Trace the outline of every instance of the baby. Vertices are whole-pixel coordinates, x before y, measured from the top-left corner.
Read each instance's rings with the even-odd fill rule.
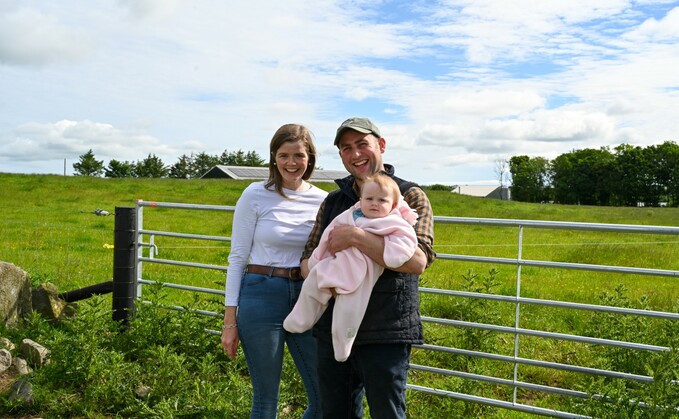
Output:
[[[347,359],[366,310],[372,288],[385,269],[355,247],[351,247],[332,255],[327,249],[327,235],[336,225],[354,225],[370,233],[383,236],[385,245],[383,256],[387,268],[398,268],[412,257],[417,247],[417,240],[414,228],[418,215],[402,198],[397,183],[386,174],[377,174],[365,179],[360,191],[360,200],[352,207],[337,216],[325,230],[317,247],[309,259],[309,273],[303,284],[298,301],[283,323],[285,330],[296,333],[306,332],[319,320],[333,295],[332,289],[336,293],[332,324],[332,334],[335,359],[341,362]]]

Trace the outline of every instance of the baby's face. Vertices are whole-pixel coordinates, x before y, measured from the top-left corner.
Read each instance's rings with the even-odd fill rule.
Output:
[[[383,217],[390,213],[394,206],[394,200],[390,191],[384,191],[376,182],[368,182],[363,185],[361,195],[360,203],[361,209],[364,215],[369,218],[378,218]]]

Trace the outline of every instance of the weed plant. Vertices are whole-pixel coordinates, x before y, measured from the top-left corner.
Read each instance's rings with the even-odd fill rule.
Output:
[[[94,297],[78,304],[76,316],[55,324],[48,323],[37,314],[16,329],[1,329],[1,334],[15,341],[30,337],[51,350],[50,363],[29,375],[35,396],[32,404],[8,400],[7,393],[0,398],[0,417],[22,417],[36,415],[47,417],[94,417],[204,418],[249,417],[251,389],[244,357],[241,353],[235,362],[228,359],[221,350],[218,337],[205,332],[220,324],[213,318],[193,314],[191,305],[185,311],[171,311],[166,308],[166,290],[161,286],[153,286],[147,296],[152,304],[140,304],[135,316],[126,323],[114,321],[104,297]],[[300,418],[306,405],[305,394],[287,353],[281,404],[287,418]]]
[[[597,337],[635,342],[642,342],[669,347],[667,351],[656,352],[646,351],[631,351],[627,349],[611,346],[599,350],[593,358],[596,367],[654,378],[651,383],[607,377],[587,377],[580,385],[582,389],[593,396],[583,402],[571,401],[577,409],[593,417],[602,418],[679,418],[679,324],[675,321],[658,321],[647,317],[631,316],[616,316],[606,313],[593,314],[587,327],[587,332]],[[604,293],[600,296],[601,304],[621,307],[647,309],[648,299],[643,295],[635,301],[628,296],[624,286],[618,285],[612,293]],[[676,306],[673,312],[679,312]]]

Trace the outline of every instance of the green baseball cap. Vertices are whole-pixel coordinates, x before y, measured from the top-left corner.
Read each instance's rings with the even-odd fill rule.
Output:
[[[341,137],[345,130],[350,129],[366,134],[372,133],[374,135],[378,138],[382,138],[378,127],[374,124],[367,118],[352,117],[344,121],[337,130],[336,135],[334,142],[335,147],[339,145],[339,141]]]

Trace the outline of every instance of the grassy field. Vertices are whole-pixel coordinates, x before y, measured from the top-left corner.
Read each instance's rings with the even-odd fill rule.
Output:
[[[0,174],[0,260],[13,263],[30,273],[33,283],[50,281],[63,292],[111,279],[114,216],[94,216],[93,211],[99,207],[113,213],[116,207],[134,207],[136,200],[222,205],[234,205],[248,181],[152,179],[110,179],[37,175]],[[523,234],[523,258],[541,260],[679,270],[679,236],[526,229]],[[521,296],[596,304],[603,303],[676,312],[679,290],[676,278],[670,278],[523,267],[521,274]],[[679,208],[612,208],[532,204],[476,198],[439,191],[427,191],[436,216],[451,216],[674,226],[679,218]],[[558,309],[522,308],[522,327],[568,333],[578,333],[625,340],[646,339],[660,345],[672,345],[674,336],[663,322],[646,320],[641,323]],[[477,264],[438,260],[421,277],[425,287],[516,295],[516,266]],[[435,250],[440,254],[464,254],[516,258],[518,234],[517,228],[464,226],[437,223],[435,229]],[[582,344],[524,338],[520,356],[597,367],[644,369],[645,363],[626,354],[596,352]],[[226,236],[230,234],[231,213],[144,208],[144,229]],[[428,316],[513,326],[514,305],[491,302],[480,302],[422,294],[422,314]],[[426,343],[512,355],[513,336],[480,332],[426,324]],[[409,396],[409,413],[414,418],[430,418],[433,412],[445,412],[462,417],[525,417],[521,414],[488,408],[412,391]],[[157,237],[158,258],[226,265],[229,244]],[[513,375],[511,365],[420,350],[414,350],[413,363],[508,378]],[[220,289],[224,284],[223,272],[145,264],[143,278]],[[412,372],[410,383],[511,400],[511,389],[428,373]],[[535,368],[521,368],[520,380],[583,390],[592,382],[567,373]],[[524,390],[518,395],[520,403],[567,408],[569,401]],[[174,291],[173,302],[191,303],[193,296]],[[300,417],[298,409],[283,417]],[[245,379],[239,394],[248,394]],[[334,184],[320,184],[323,189],[334,189]],[[219,305],[219,298],[212,298],[208,303]]]
[[[64,290],[85,286],[110,278],[112,270],[112,251],[109,247],[113,240],[114,216],[100,217],[91,213],[99,207],[113,213],[117,206],[134,207],[136,200],[219,205],[234,205],[248,181],[149,179],[111,179],[46,175],[0,174],[0,227],[0,258],[18,265],[35,277],[48,279]],[[534,230],[525,234],[523,258],[592,263],[603,260],[610,264],[622,263],[630,266],[676,268],[677,236],[649,238],[644,235],[621,235]],[[679,218],[679,208],[623,208],[547,205],[481,199],[439,191],[427,191],[436,216],[452,216],[674,226]],[[511,257],[516,255],[517,234],[516,229],[468,227],[436,224],[435,250],[439,253],[490,254]],[[229,213],[200,212],[146,208],[144,219],[144,228],[216,235],[229,235],[231,221]],[[228,244],[214,254],[204,252],[205,243],[161,243],[159,257],[168,258],[197,246],[202,260],[225,264]],[[424,275],[424,279],[434,283],[462,280],[458,274],[443,280],[451,268],[447,262],[441,271],[433,267]],[[334,189],[334,184],[319,183],[323,189]]]

